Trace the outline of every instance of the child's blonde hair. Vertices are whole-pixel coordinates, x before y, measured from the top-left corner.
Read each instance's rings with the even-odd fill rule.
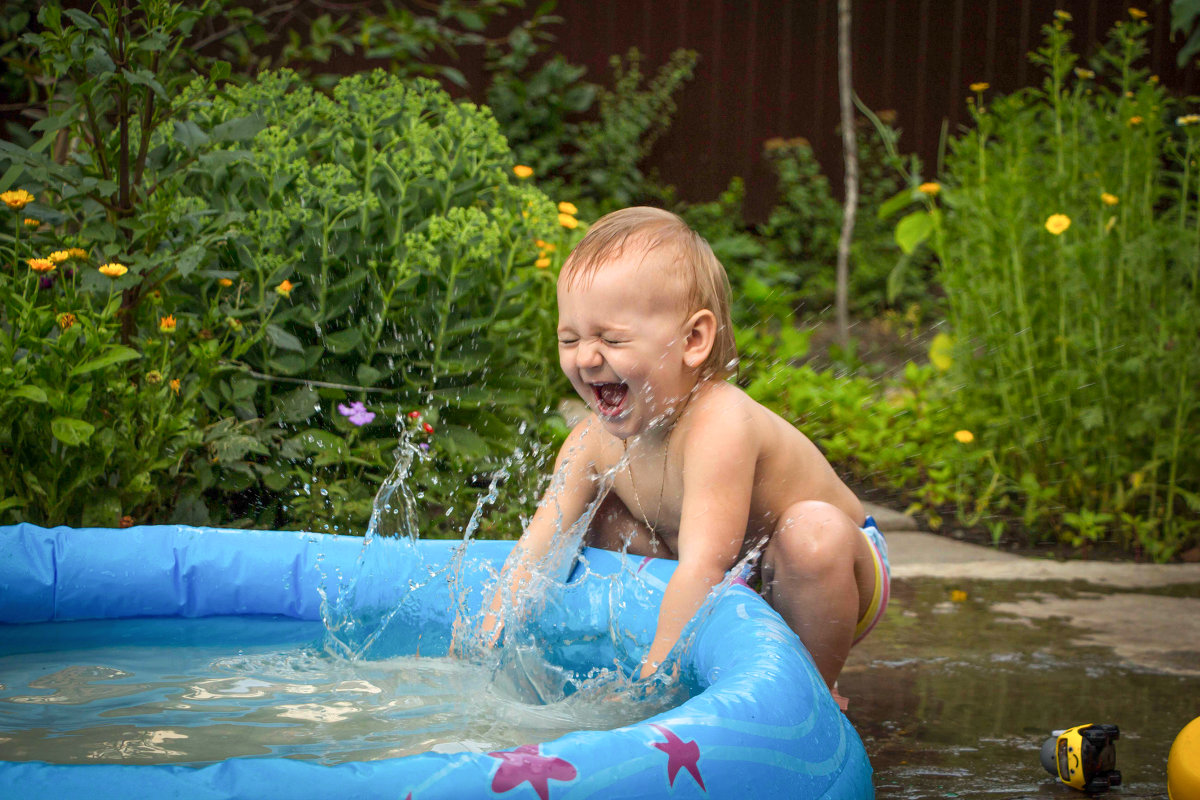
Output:
[[[730,310],[730,287],[726,271],[707,242],[677,215],[658,208],[639,206],[627,208],[607,214],[591,226],[588,232],[567,258],[560,277],[568,288],[580,282],[586,285],[592,276],[607,263],[621,255],[628,243],[643,247],[646,254],[664,246],[673,249],[675,258],[663,260],[682,282],[688,315],[705,308],[716,317],[717,330],[712,350],[702,366],[702,372],[707,376],[723,378],[736,371],[737,352]]]

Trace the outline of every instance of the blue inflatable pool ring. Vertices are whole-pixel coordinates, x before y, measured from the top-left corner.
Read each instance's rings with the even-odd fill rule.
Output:
[[[677,707],[639,723],[604,732],[575,732],[557,739],[490,753],[428,753],[400,758],[327,765],[291,758],[235,758],[200,768],[175,765],[58,765],[39,762],[0,762],[0,797],[174,798],[338,798],[565,800],[569,798],[745,797],[854,799],[874,797],[870,765],[858,735],[834,702],[796,636],[764,601],[744,586],[731,586],[698,624],[679,666],[700,691]],[[0,528],[0,622],[8,624],[160,616],[278,615],[305,620],[320,620],[322,575],[353,575],[363,544],[362,538],[293,532],[236,531],[176,526],[144,526],[124,530],[44,528],[24,524]],[[549,641],[562,643],[552,657],[598,666],[619,663],[631,673],[653,634],[658,603],[620,602],[611,580],[589,579],[614,574],[656,600],[675,566],[673,561],[624,559],[608,551],[585,549],[559,601],[548,605],[536,623]],[[479,585],[502,563],[513,542],[473,542],[458,581]],[[426,564],[448,563],[458,542],[424,541],[416,543]],[[443,606],[432,602],[427,625],[449,637],[449,588]],[[634,642],[612,642],[610,630],[635,631]],[[468,594],[467,612],[478,613],[481,591]],[[380,538],[371,547],[399,547],[408,544]],[[425,637],[422,652],[434,646]]]

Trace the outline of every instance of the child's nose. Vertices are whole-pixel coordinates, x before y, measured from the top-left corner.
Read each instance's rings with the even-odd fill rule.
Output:
[[[599,343],[594,341],[588,342],[581,341],[578,348],[578,352],[577,357],[580,368],[591,368],[598,367],[602,364],[602,360],[599,349]]]

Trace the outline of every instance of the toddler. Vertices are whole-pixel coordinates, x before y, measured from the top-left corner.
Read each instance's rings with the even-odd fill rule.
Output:
[[[665,590],[654,637],[640,674],[653,675],[713,587],[747,554],[762,549],[755,571],[763,596],[796,632],[831,690],[852,646],[882,616],[890,587],[885,542],[852,491],[841,481],[814,444],[797,429],[726,380],[737,366],[726,273],[707,243],[676,215],[654,208],[634,206],[599,219],[566,260],[557,284],[560,366],[592,413],[573,429],[557,458],[554,479],[501,573],[505,590],[497,592],[483,623],[485,633],[498,638],[501,598],[513,597],[554,543],[598,499],[585,544],[679,561]]]

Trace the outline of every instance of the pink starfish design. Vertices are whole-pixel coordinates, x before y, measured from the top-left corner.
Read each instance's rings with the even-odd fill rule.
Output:
[[[538,744],[520,746],[511,751],[494,752],[488,753],[502,762],[493,776],[492,790],[499,793],[508,792],[527,780],[542,800],[548,800],[549,789],[548,780],[567,781],[573,780],[577,774],[576,769],[565,760],[555,757],[541,756]]]
[[[651,725],[664,736],[667,741],[654,743],[654,747],[669,755],[668,768],[669,783],[672,787],[681,767],[686,768],[696,781],[702,790],[706,790],[698,768],[698,762],[700,755],[699,747],[695,740],[684,742],[670,730],[657,724]]]

